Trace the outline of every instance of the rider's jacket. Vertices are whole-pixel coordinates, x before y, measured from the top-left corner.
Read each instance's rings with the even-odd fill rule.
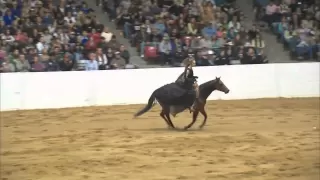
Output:
[[[187,85],[194,84],[195,80],[196,82],[196,77],[194,75],[193,69],[190,67],[189,67],[185,70],[186,71],[182,73],[175,82],[180,85],[183,86]]]

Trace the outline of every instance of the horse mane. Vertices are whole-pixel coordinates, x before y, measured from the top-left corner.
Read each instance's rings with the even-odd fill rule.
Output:
[[[199,90],[203,89],[207,89],[208,87],[212,87],[212,86],[216,81],[216,79],[215,79],[208,81],[204,83],[199,86]]]

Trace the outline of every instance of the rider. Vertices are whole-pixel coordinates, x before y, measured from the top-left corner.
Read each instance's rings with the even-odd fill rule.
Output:
[[[190,111],[193,112],[195,111],[197,104],[197,103],[199,96],[199,88],[196,80],[198,77],[194,75],[192,67],[196,65],[195,59],[194,59],[193,55],[190,54],[189,57],[188,57],[183,61],[185,66],[185,70],[184,73],[181,74],[176,81],[176,83],[182,86],[186,84],[187,83],[189,83],[193,84],[193,89],[195,90],[196,94],[196,99],[191,107]]]

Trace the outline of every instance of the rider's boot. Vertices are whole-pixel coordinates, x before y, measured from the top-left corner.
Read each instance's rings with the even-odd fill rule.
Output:
[[[190,113],[195,112],[197,106],[197,102],[198,100],[197,98],[194,103],[192,105],[189,110],[190,110]]]

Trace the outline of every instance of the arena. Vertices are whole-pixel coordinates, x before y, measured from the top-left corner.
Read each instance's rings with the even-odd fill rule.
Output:
[[[199,180],[249,180],[316,180],[320,179],[319,134],[319,98],[304,98],[302,99],[269,99],[226,101],[210,101],[206,108],[209,116],[207,124],[203,130],[198,129],[202,116],[190,131],[178,131],[168,130],[165,123],[159,116],[159,106],[154,107],[152,111],[136,119],[132,119],[132,115],[143,106],[141,105],[78,108],[66,109],[1,112],[2,143],[1,162],[1,180],[55,180],[59,179],[72,180],[88,179],[93,180],[166,180],[180,179]],[[187,111],[174,118],[174,123],[181,128],[191,122],[191,116]]]

